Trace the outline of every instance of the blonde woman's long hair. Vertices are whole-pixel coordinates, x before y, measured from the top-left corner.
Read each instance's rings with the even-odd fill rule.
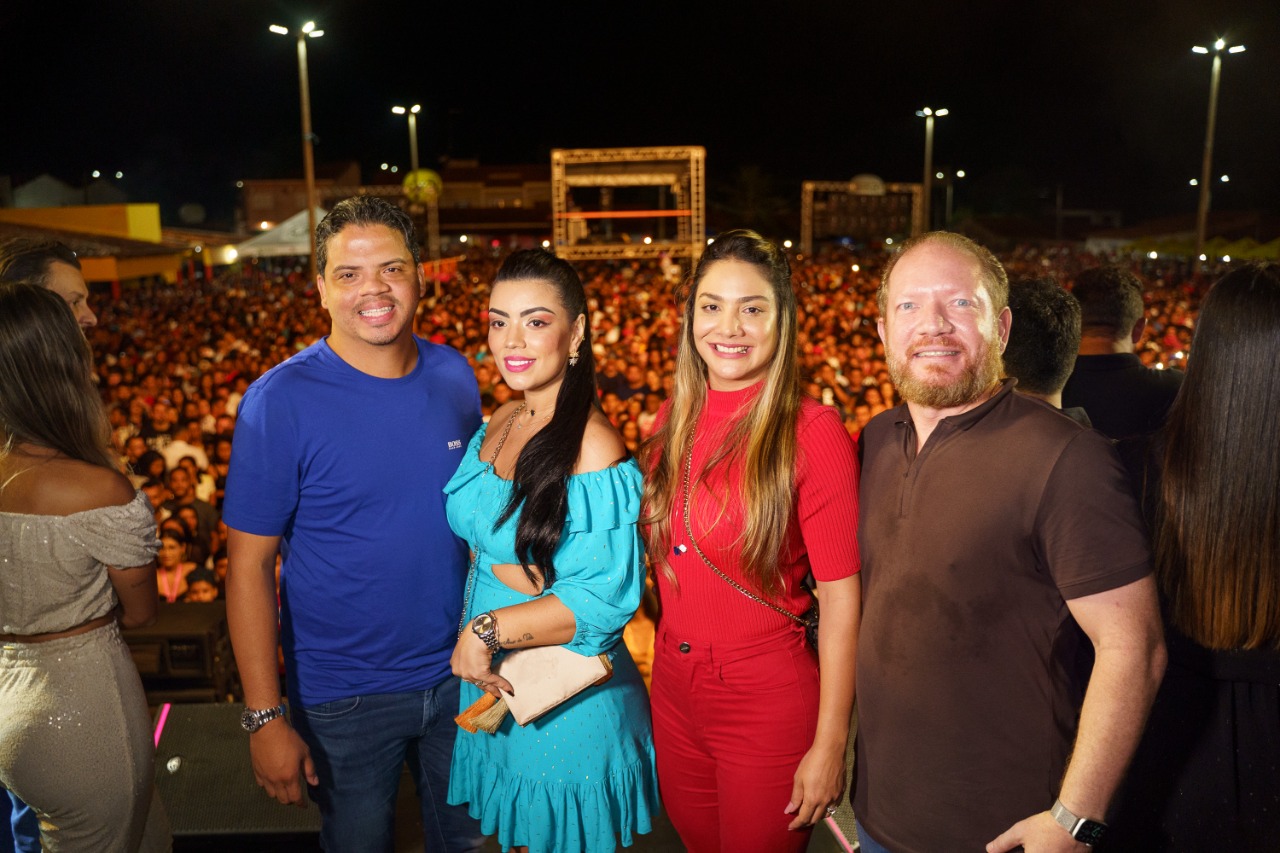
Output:
[[[647,545],[659,571],[674,584],[676,578],[665,551],[673,536],[671,517],[675,502],[680,499],[685,453],[706,399],[708,373],[694,343],[693,320],[698,286],[714,263],[731,260],[752,264],[770,284],[777,316],[775,353],[760,392],[747,413],[712,451],[703,470],[691,472],[694,482],[735,458],[742,458],[742,493],[745,504],[745,522],[739,537],[742,564],[746,581],[765,597],[776,595],[783,588],[778,566],[792,520],[797,449],[796,426],[801,403],[800,374],[797,353],[797,301],[786,256],[773,244],[751,230],[733,230],[717,236],[702,256],[687,288],[671,406],[668,418],[641,449],[642,470],[646,471],[642,522]]]

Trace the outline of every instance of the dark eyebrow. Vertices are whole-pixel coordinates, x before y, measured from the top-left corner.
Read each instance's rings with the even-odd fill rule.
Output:
[[[755,301],[767,301],[769,297],[762,295],[752,295],[739,298],[736,302],[741,303],[745,303]],[[722,297],[715,294],[705,292],[698,295],[701,298],[707,298],[720,302],[727,301]]]
[[[394,258],[396,259],[386,260],[381,262],[377,265],[379,269],[394,265],[407,265],[411,262],[402,258]],[[333,267],[334,271],[345,270],[356,270],[361,269],[361,265],[351,264],[340,264]]]
[[[542,307],[531,307],[520,312],[520,316],[524,317],[534,313],[543,312],[555,314],[555,310]],[[488,310],[489,313],[499,315],[505,318],[509,318],[509,314],[502,310],[490,307]]]

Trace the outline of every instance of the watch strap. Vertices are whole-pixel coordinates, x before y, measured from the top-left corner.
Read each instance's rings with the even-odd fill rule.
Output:
[[[242,716],[242,726],[247,732],[254,733],[267,723],[285,715],[286,706],[282,703],[277,706],[265,709],[257,710],[247,708]]]
[[[1075,839],[1092,846],[1103,837],[1107,828],[1105,823],[1077,816],[1063,805],[1060,800],[1056,800],[1051,809],[1050,813],[1054,820]]]
[[[491,610],[476,618],[472,624],[473,631],[485,644],[488,649],[494,654],[499,653],[502,649],[498,636],[498,625],[496,616]],[[486,616],[489,618],[489,629],[481,631],[477,623],[479,619]]]

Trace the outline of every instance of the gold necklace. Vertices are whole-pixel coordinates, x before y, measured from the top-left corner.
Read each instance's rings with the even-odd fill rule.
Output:
[[[536,411],[532,409],[529,409],[531,419],[529,425],[531,428],[535,423],[548,420],[554,415],[554,409],[548,414],[535,421]],[[521,431],[525,426],[517,422],[515,427]],[[525,404],[522,404],[521,409],[517,411],[517,415],[524,408]]]

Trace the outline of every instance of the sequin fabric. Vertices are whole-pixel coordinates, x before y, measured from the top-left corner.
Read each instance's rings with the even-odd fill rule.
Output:
[[[116,624],[112,623],[86,633],[42,643],[5,643],[0,646],[0,782],[33,807],[40,821],[42,847],[48,851],[163,851],[171,848],[168,824],[153,784],[154,751],[148,709],[139,676]],[[149,502],[141,492],[129,504],[96,509],[64,517],[0,513],[0,632],[25,635],[66,630],[109,612],[117,604],[106,566],[131,567],[148,564],[156,553],[155,523]]]
[[[105,567],[129,568],[149,564],[159,548],[153,511],[146,495],[139,491],[130,503],[93,509],[63,517],[0,512],[0,634],[30,635],[63,631],[108,613],[118,603]]]

